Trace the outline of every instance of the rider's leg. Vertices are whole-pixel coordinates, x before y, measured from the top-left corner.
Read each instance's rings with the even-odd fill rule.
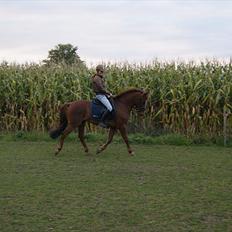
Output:
[[[96,99],[97,99],[106,107],[109,112],[111,112],[113,109],[110,102],[106,96],[102,94],[98,94],[97,96],[96,94]]]
[[[107,109],[103,114],[101,118],[101,123],[99,125],[103,127],[106,127],[105,121],[106,121],[108,114],[112,112],[113,110],[113,109],[110,102],[109,101],[105,95],[97,95],[96,98],[100,101],[101,101],[102,104],[105,105],[105,106]]]

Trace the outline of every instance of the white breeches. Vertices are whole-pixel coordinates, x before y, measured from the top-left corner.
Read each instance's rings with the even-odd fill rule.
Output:
[[[113,109],[109,101],[105,95],[101,94],[97,94],[96,96],[96,100],[97,99],[104,105],[105,105],[106,108],[111,112]]]

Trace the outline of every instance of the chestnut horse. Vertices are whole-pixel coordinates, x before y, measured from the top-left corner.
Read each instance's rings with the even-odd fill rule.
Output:
[[[135,108],[140,115],[144,114],[148,93],[140,89],[133,88],[113,97],[116,112],[114,120],[109,123],[109,131],[108,138],[107,142],[98,148],[97,153],[99,153],[106,149],[106,148],[111,142],[116,131],[119,130],[120,133],[127,146],[128,151],[130,155],[134,154],[129,144],[128,139],[126,127],[128,122],[131,110]],[[87,154],[89,150],[84,139],[84,130],[86,122],[90,122],[96,124],[93,120],[91,116],[91,101],[83,100],[72,102],[64,104],[60,109],[60,124],[57,129],[50,130],[50,136],[54,139],[61,135],[55,154],[56,155],[60,152],[63,146],[64,140],[70,132],[78,128],[79,138]]]

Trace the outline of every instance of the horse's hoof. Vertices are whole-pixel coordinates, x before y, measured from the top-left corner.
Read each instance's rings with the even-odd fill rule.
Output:
[[[102,152],[103,150],[101,146],[100,148],[99,148],[96,150],[96,154],[98,154]]]
[[[135,154],[135,152],[133,151],[129,151],[130,156],[134,156]]]
[[[55,155],[56,157],[61,150],[60,148],[57,148],[55,152]]]

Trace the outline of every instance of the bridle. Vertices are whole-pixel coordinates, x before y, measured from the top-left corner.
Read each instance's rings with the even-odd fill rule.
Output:
[[[135,109],[137,112],[138,113],[144,113],[144,112],[146,109],[145,110],[146,106],[146,102],[141,104],[136,105],[138,104],[135,105]]]

